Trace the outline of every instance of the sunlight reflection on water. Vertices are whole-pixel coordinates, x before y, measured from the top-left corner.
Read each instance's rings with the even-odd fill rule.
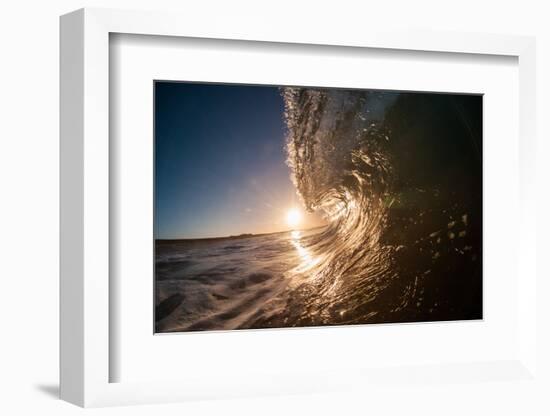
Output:
[[[301,273],[306,271],[312,268],[319,263],[320,259],[317,257],[312,255],[310,251],[302,245],[301,241],[302,235],[302,231],[291,231],[291,243],[295,248],[299,256],[301,263],[293,270],[296,272]]]

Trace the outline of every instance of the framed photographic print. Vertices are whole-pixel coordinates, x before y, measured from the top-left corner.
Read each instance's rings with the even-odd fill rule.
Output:
[[[382,390],[385,385],[397,391],[418,382],[429,391],[430,383],[537,382],[534,246],[533,194],[534,40],[526,37],[466,34],[382,31],[373,27],[356,33],[313,29],[305,35],[299,27],[256,26],[244,20],[238,35],[229,21],[210,26],[201,21],[171,14],[87,9],[61,17],[61,397],[82,407],[333,391]]]

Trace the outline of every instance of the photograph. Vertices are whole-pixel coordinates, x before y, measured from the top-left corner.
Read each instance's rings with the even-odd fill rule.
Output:
[[[256,85],[154,80],[154,333],[312,327],[469,320],[483,320],[483,138],[483,96],[479,94],[267,85]]]

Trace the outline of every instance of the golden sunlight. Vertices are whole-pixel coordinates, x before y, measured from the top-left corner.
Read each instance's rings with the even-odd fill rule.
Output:
[[[288,225],[292,228],[296,228],[300,223],[302,219],[302,217],[301,213],[298,209],[294,208],[291,208],[287,213],[286,220]]]

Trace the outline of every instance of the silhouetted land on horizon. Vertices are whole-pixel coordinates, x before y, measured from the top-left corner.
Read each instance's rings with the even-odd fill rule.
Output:
[[[273,235],[285,233],[293,231],[308,231],[326,227],[326,225],[322,225],[315,227],[307,228],[296,230],[289,229],[289,230],[280,231],[268,233],[260,233],[256,234],[252,233],[245,233],[237,235],[224,236],[220,237],[211,237],[189,238],[160,239],[154,239],[158,243],[189,242],[194,241],[206,241],[204,242],[213,241],[234,240],[253,237],[258,237],[262,236]]]

